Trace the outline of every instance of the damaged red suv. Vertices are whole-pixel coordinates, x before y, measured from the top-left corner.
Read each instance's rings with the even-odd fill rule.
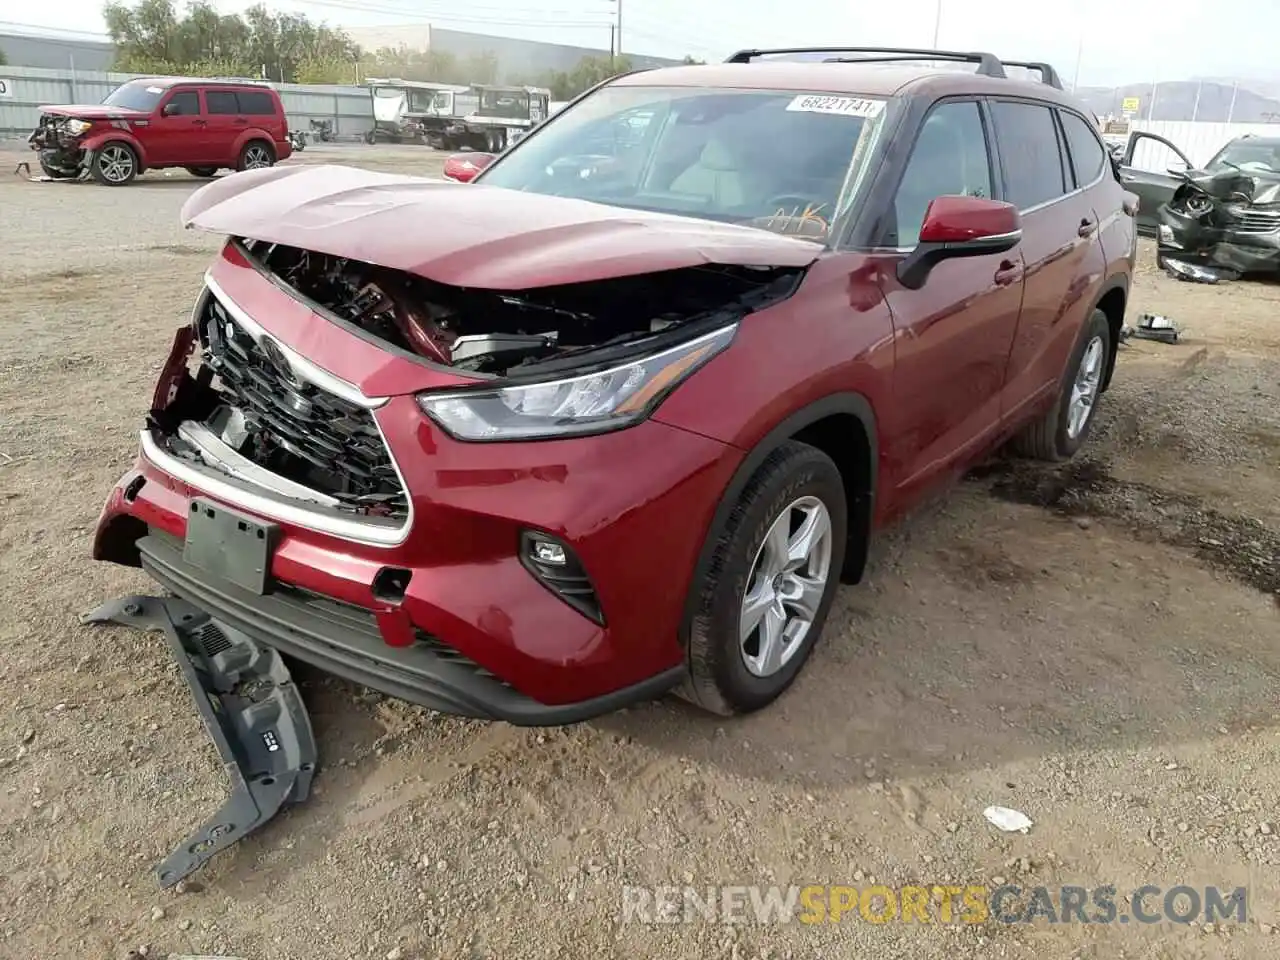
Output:
[[[811,656],[839,584],[862,578],[872,531],[1009,439],[1034,457],[1067,459],[1082,445],[1111,374],[1135,256],[1134,210],[1086,110],[1039,64],[1040,80],[1016,79],[991,55],[848,49],[743,52],[724,64],[674,67],[615,77],[562,110],[465,185],[326,165],[252,171],[202,187],[182,211],[186,225],[229,237],[163,369],[135,464],[109,497],[95,536],[95,558],[142,567],[178,597],[256,642],[371,687],[446,712],[525,724],[571,723],[672,689],[721,714],[757,710],[781,695]],[[974,71],[863,63],[903,58],[967,61]]]

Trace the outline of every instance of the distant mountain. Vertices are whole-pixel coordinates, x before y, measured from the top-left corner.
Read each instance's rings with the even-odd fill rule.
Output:
[[[1254,81],[1234,89],[1231,82],[1205,80],[1162,82],[1156,85],[1152,115],[1152,83],[1134,84],[1118,88],[1081,87],[1076,93],[1100,116],[1109,114],[1120,115],[1124,98],[1138,97],[1140,104],[1138,116],[1143,119],[1178,121],[1192,120],[1225,122],[1229,119],[1235,122],[1280,122],[1280,85]]]

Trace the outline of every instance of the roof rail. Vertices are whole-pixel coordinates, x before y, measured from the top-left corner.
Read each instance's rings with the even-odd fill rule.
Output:
[[[978,64],[977,74],[1001,79],[1008,77],[1000,60],[991,53],[922,49],[916,48],[866,47],[808,47],[803,48],[752,49],[740,50],[727,59],[727,63],[749,63],[753,60],[766,55],[784,55],[818,53],[833,54],[884,54],[888,56],[862,56],[846,58],[842,56],[829,57],[827,62],[891,62],[909,60],[946,60]]]
[[[207,78],[210,81],[243,84],[250,84],[262,86],[271,86],[271,82],[263,78],[228,76],[216,76]]]
[[[1006,59],[1002,61],[1004,65],[1024,68],[1039,73],[1042,82],[1059,90],[1065,89],[1056,70],[1049,63],[1032,61],[1018,61]]]

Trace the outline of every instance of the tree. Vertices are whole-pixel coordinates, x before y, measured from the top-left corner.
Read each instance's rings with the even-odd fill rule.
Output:
[[[253,75],[288,83],[305,74],[310,82],[352,81],[361,52],[344,32],[296,14],[274,14],[261,4],[249,8],[242,16],[220,14],[208,0],[192,0],[181,17],[176,11],[174,0],[138,0],[134,6],[112,0],[104,8],[103,15],[116,50],[116,68],[128,72],[198,75]]]
[[[540,75],[533,80],[533,84],[548,88],[551,92],[551,98],[560,101],[571,99],[595,85],[614,76],[631,71],[633,67],[631,61],[625,57],[586,57],[581,60],[569,71],[550,71]]]
[[[705,65],[706,61],[692,57],[691,55],[685,55],[681,62],[684,65]]]

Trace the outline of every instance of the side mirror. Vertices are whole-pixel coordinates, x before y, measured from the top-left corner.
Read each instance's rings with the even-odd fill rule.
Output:
[[[1021,221],[1016,207],[1009,203],[983,198],[960,196],[941,196],[931,201],[924,218],[917,245],[898,265],[897,276],[900,283],[908,289],[919,289],[935,266],[947,259],[980,256],[1008,252],[1021,241]]]
[[[168,117],[181,115],[180,105],[171,101],[162,108],[162,115]]]
[[[443,168],[443,175],[445,179],[463,183],[469,183],[483,170],[496,159],[494,155],[485,153],[464,153],[450,156],[445,160]]]

